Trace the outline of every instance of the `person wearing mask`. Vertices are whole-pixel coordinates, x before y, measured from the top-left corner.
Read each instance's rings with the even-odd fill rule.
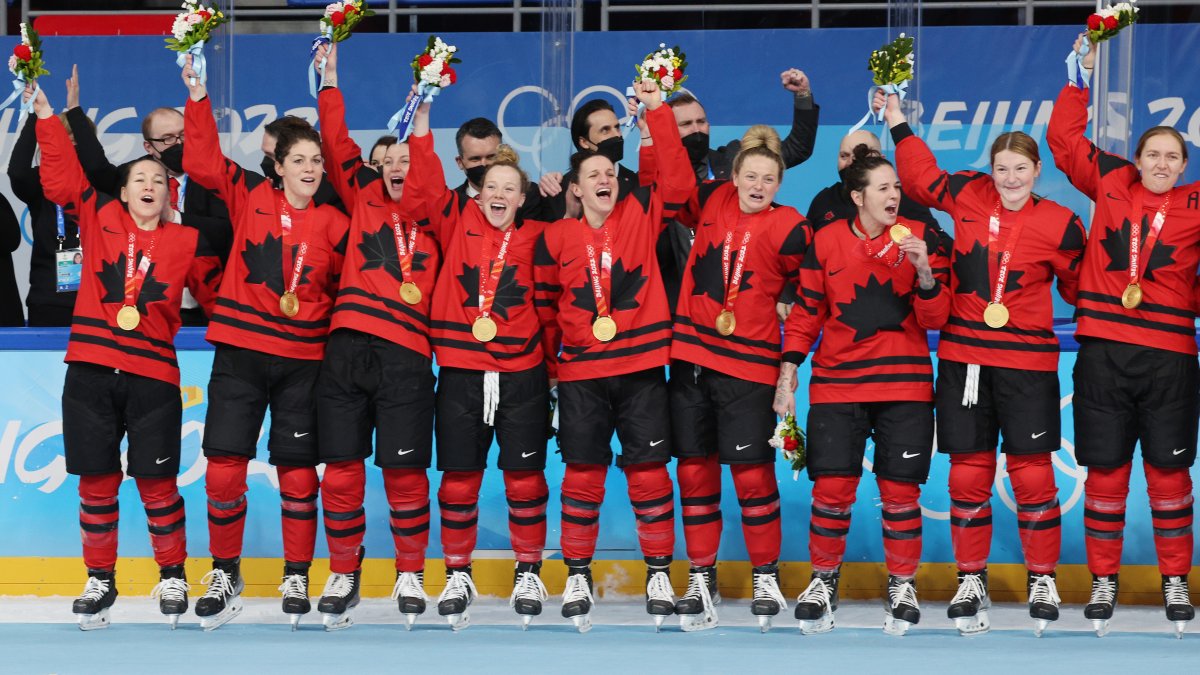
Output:
[[[465,173],[465,180],[453,190],[458,194],[459,203],[465,205],[467,199],[476,199],[482,190],[482,179],[489,166],[496,161],[498,150],[502,142],[502,133],[495,123],[486,118],[479,117],[471,119],[461,125],[455,136],[458,154],[455,158],[456,166]],[[518,221],[529,219],[545,220],[543,211],[545,207],[537,184],[528,184],[525,190],[525,198],[517,212]]]

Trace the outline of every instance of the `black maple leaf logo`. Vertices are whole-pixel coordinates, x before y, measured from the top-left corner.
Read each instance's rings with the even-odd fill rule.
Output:
[[[638,294],[648,281],[648,277],[642,273],[642,265],[625,272],[623,261],[618,259],[612,263],[611,272],[611,281],[608,302],[611,311],[634,309],[640,306],[636,298]],[[597,314],[595,299],[591,282],[591,273],[588,269],[586,283],[583,287],[570,289],[575,297],[573,305],[593,314]]]
[[[1133,224],[1126,218],[1119,229],[1105,228],[1105,236],[1100,242],[1111,259],[1105,271],[1124,271],[1129,269],[1129,244]],[[1173,253],[1177,250],[1176,246],[1165,244],[1160,240],[1155,244],[1148,262],[1143,268],[1142,275],[1146,280],[1154,281],[1153,271],[1174,263]],[[1144,217],[1138,242],[1142,245],[1139,250],[1143,250],[1150,229]]]
[[[269,232],[261,244],[254,244],[247,240],[242,255],[247,271],[245,282],[249,284],[264,284],[279,296],[286,291],[283,278],[282,239]],[[306,264],[303,268],[298,286],[309,283],[309,273],[315,268]],[[299,245],[292,245],[292,258],[298,254]]]
[[[891,278],[882,283],[872,273],[865,286],[854,285],[856,296],[850,303],[837,303],[840,313],[838,320],[855,330],[854,340],[858,342],[866,339],[881,331],[903,331],[903,323],[911,313],[912,309],[907,297],[896,294]]]
[[[526,296],[530,289],[525,286],[520,285],[516,278],[517,267],[513,265],[505,265],[498,283],[491,312],[508,321],[508,309],[522,305],[526,300]],[[463,263],[462,272],[457,278],[465,293],[464,307],[478,308],[479,284],[479,267],[473,267]]]
[[[362,241],[358,244],[358,248],[363,257],[363,263],[360,270],[365,271],[378,269],[382,268],[397,281],[403,281],[399,263],[399,255],[395,239],[395,231],[386,225],[376,233],[372,234],[366,231],[362,231]],[[413,262],[412,267],[414,271],[425,271],[425,261],[430,255],[425,252],[417,251],[413,256]],[[410,240],[405,240],[407,245]]]
[[[712,243],[706,250],[698,254],[692,270],[693,278],[693,295],[707,295],[717,303],[724,303],[726,291],[722,261],[723,246]],[[749,281],[753,274],[752,270],[744,269],[739,289],[740,293],[752,288]],[[730,267],[732,272],[736,264],[738,250],[734,249],[731,253]]]
[[[102,303],[123,303],[125,295],[124,289],[126,266],[126,255],[122,252],[113,263],[102,261],[101,269],[97,274],[106,293],[102,299]],[[147,313],[146,305],[151,302],[165,300],[169,284],[156,280],[154,274],[158,263],[152,262],[148,268],[136,301],[136,307],[142,315]],[[137,261],[140,266],[144,251],[139,251],[137,255]]]
[[[988,262],[988,248],[976,241],[967,253],[954,252],[952,265],[954,276],[957,281],[956,294],[975,294],[986,301],[991,301],[993,291]],[[1024,271],[1014,270],[1010,267],[1005,285],[1005,293],[1020,289],[1019,279],[1023,276]],[[1001,257],[1002,252],[996,256]]]

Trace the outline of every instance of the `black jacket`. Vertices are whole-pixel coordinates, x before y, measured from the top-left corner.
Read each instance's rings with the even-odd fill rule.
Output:
[[[849,197],[843,183],[839,182],[822,190],[814,197],[806,214],[815,231],[834,221],[854,219],[858,210]],[[929,209],[902,193],[898,213],[900,217],[924,223],[937,233],[947,254],[952,250],[952,240],[940,225]]]
[[[11,327],[18,327],[26,325],[11,254],[19,248],[22,238],[20,224],[11,206],[5,197],[0,193],[0,326]]]

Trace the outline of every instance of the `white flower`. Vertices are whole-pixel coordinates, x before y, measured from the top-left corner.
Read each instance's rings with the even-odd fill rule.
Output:
[[[18,58],[14,55],[9,57],[8,66],[11,73],[16,74],[16,68],[18,64]]]
[[[440,77],[438,82],[438,86],[444,88],[450,86],[451,82],[450,80],[450,76],[447,74]]]
[[[666,47],[665,43],[660,43],[659,47],[665,49]]]
[[[904,38],[907,36],[903,32],[899,34],[899,38]]]
[[[661,79],[660,86],[663,91],[669,91],[673,89],[675,84],[673,76],[668,75]]]

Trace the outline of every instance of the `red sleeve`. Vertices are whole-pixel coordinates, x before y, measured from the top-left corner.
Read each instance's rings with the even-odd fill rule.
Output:
[[[82,224],[83,212],[95,213],[95,191],[88,181],[65,129],[57,116],[37,120],[35,130],[37,141],[42,150],[42,163],[39,173],[45,198],[61,206]]]
[[[211,100],[207,97],[198,102],[188,99],[185,108],[185,131],[188,141],[184,155],[184,169],[190,178],[202,186],[217,193],[218,198],[224,201],[235,224],[242,209],[246,206],[249,189],[246,183],[246,172],[239,166],[222,155],[217,127],[212,113]]]
[[[197,256],[194,260],[187,276],[186,285],[203,310],[206,316],[211,317],[215,309],[222,273],[220,258],[214,254],[210,256]]]
[[[685,149],[682,143],[674,116],[669,106],[661,105],[657,109],[647,112],[646,119],[653,143],[650,147],[655,155],[656,172],[655,177],[656,190],[662,202],[662,218],[670,218],[685,205],[696,189],[696,178]]]
[[[820,334],[823,326],[829,316],[829,306],[826,294],[824,265],[820,262],[815,242],[809,249],[799,272],[799,299],[786,321],[784,325],[783,355],[785,361],[800,363],[806,358]]]
[[[1102,176],[1121,167],[1133,174],[1129,178],[1130,183],[1137,179],[1136,170],[1128,161],[1099,150],[1085,136],[1088,123],[1088,92],[1068,84],[1063,89],[1054,105],[1047,129],[1047,141],[1057,166],[1077,189],[1096,202],[1101,191],[1100,184]]]
[[[535,247],[534,266],[534,276],[535,286],[534,299],[535,307],[543,332],[542,342],[549,378],[557,378],[558,353],[561,346],[562,332],[557,320],[557,309],[562,290],[559,274],[560,266],[558,261],[560,248],[557,244],[557,226],[547,225],[539,234]]]
[[[1087,233],[1080,218],[1075,213],[1070,213],[1070,218],[1064,233],[1062,242],[1051,259],[1051,264],[1058,281],[1058,289],[1064,300],[1073,305],[1076,303],[1080,270],[1087,237]]]
[[[797,212],[789,208],[794,219],[790,226],[779,230],[785,235],[776,249],[778,253],[777,260],[780,275],[784,282],[778,301],[787,304],[793,304],[799,301],[801,293],[800,282],[800,272],[804,258],[810,248],[814,233],[810,222]]]
[[[457,228],[459,213],[457,202],[457,193],[447,187],[441,161],[435,152],[432,134],[410,135],[407,141],[410,151],[410,167],[405,179],[400,209],[419,221],[428,220],[435,237],[443,242],[447,242]]]
[[[940,209],[954,216],[957,208],[957,197],[962,186],[980,176],[980,172],[969,171],[952,174],[942,170],[937,164],[935,157],[923,140],[913,134],[907,124],[901,124],[892,130],[896,145],[897,170],[906,196],[927,207]]]
[[[951,294],[947,287],[949,280],[950,263],[941,247],[938,235],[932,228],[925,228],[923,234],[928,247],[929,264],[934,276],[934,287],[928,290],[915,286],[914,309],[919,326],[927,330],[940,330],[948,320],[951,306]]]
[[[639,184],[643,186],[649,186],[655,184],[657,177],[657,156],[653,149],[653,144],[648,146],[639,143],[639,157],[638,172]]]
[[[325,168],[338,195],[345,204],[352,205],[356,200],[359,186],[358,177],[364,166],[361,149],[351,138],[345,120],[345,106],[341,91],[336,86],[321,90],[318,97],[319,120],[321,131],[322,152],[326,161]]]
[[[334,207],[326,205],[322,208],[327,211],[330,222],[325,226],[332,252],[331,261],[331,271],[336,285],[340,286],[340,278],[348,244],[350,220],[344,213]]]

